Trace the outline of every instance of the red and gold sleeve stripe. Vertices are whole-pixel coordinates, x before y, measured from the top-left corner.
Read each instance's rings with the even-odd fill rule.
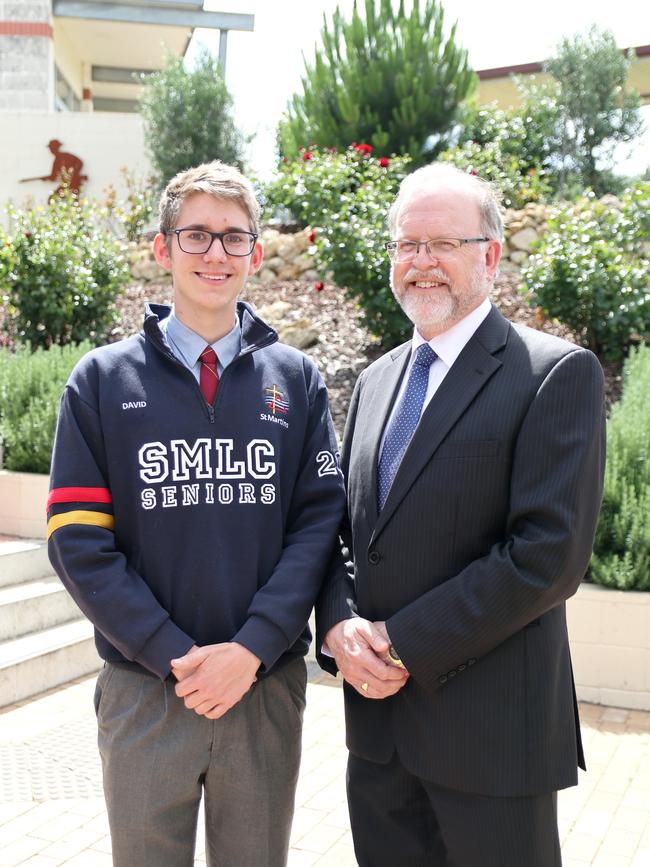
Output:
[[[48,497],[47,508],[49,517],[47,527],[47,539],[54,532],[61,527],[73,524],[96,526],[114,530],[114,515],[100,507],[112,506],[112,498],[109,489],[98,487],[68,487],[52,489]],[[57,506],[64,506],[74,504],[83,507],[59,511]]]

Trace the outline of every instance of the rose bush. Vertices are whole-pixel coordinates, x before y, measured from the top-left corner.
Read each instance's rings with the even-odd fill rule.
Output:
[[[379,338],[384,346],[393,346],[408,335],[411,326],[393,298],[389,283],[389,264],[383,245],[387,239],[386,216],[400,184],[410,167],[410,157],[374,158],[371,146],[365,143],[354,143],[343,152],[313,147],[303,149],[295,160],[284,159],[279,165],[276,176],[262,191],[267,214],[271,216],[284,208],[299,225],[316,227],[311,250],[320,270],[354,297],[364,312],[369,330]]]
[[[79,342],[88,339],[96,343],[103,342],[115,319],[114,302],[130,280],[125,248],[106,226],[107,213],[93,204],[69,194],[52,198],[47,206],[40,206],[30,210],[10,210],[11,229],[6,233],[0,229],[0,288],[19,339],[32,344],[32,348]]]

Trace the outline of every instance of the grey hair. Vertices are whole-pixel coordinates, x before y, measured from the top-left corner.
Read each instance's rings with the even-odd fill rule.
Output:
[[[454,186],[463,187],[476,196],[479,207],[481,231],[487,238],[503,241],[503,223],[502,194],[494,184],[476,175],[465,172],[448,163],[433,163],[419,169],[405,177],[400,186],[398,194],[389,211],[387,220],[390,236],[394,237],[398,216],[405,200],[413,190],[419,188],[434,187],[441,183],[447,182]]]

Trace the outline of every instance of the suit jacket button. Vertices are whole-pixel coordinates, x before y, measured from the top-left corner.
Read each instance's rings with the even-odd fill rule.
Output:
[[[476,658],[471,658],[467,661],[467,665],[470,666],[476,663]]]
[[[381,560],[381,556],[379,552],[374,550],[369,553],[368,560],[371,565],[377,565]]]
[[[467,665],[463,663],[458,666],[457,671],[460,672],[466,670],[467,666]]]
[[[447,679],[447,675],[443,675],[438,678],[439,683],[442,684],[446,683],[448,678]]]
[[[453,669],[448,672],[447,675],[448,678],[452,678],[456,676],[457,672],[457,670]]]

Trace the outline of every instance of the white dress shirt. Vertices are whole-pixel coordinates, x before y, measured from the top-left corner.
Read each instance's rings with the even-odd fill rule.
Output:
[[[426,395],[422,408],[423,412],[461,352],[489,313],[491,309],[491,302],[486,298],[481,304],[461,320],[447,330],[428,341],[430,346],[438,356],[435,361],[431,364]],[[408,383],[408,379],[418,347],[427,341],[422,337],[416,328],[413,335],[410,358],[395,400],[393,404],[393,409],[387,421],[382,438],[380,454],[383,449],[384,441],[390,422],[397,408]]]

